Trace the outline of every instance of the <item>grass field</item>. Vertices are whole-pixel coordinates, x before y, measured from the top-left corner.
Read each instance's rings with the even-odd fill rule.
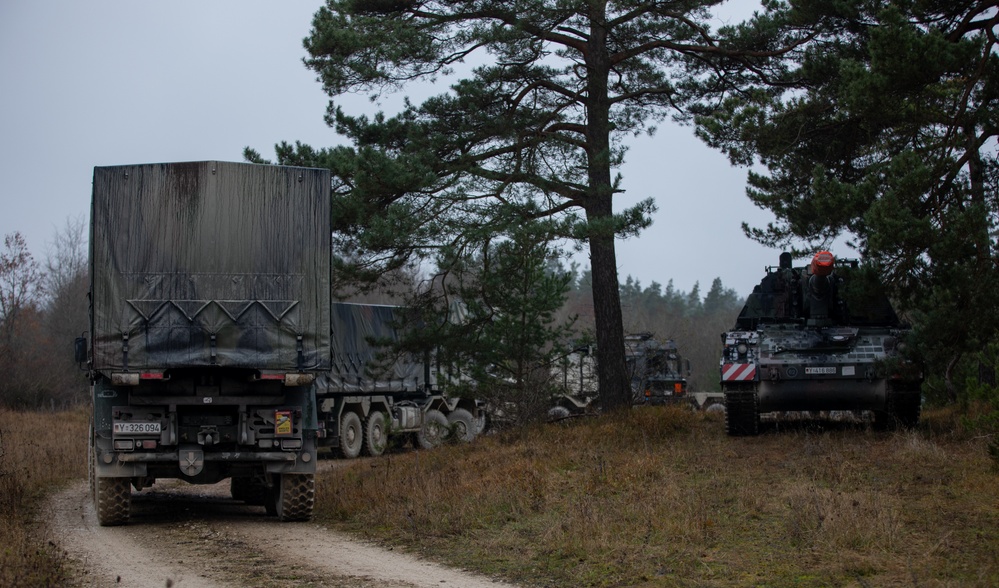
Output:
[[[794,422],[768,428],[757,438],[727,438],[717,416],[668,408],[642,408],[616,416],[579,420],[484,436],[469,445],[446,446],[432,451],[406,451],[326,469],[318,476],[316,519],[321,523],[391,545],[403,546],[448,563],[534,586],[558,587],[583,586],[999,586],[999,473],[987,450],[989,438],[961,431],[960,419],[947,413],[929,414],[916,432],[877,433],[862,425]],[[66,413],[0,413],[0,586],[60,586],[67,582],[70,566],[31,522],[42,496],[85,476],[86,411]]]
[[[0,586],[65,586],[69,573],[63,556],[34,526],[35,512],[44,496],[69,482],[86,476],[86,445],[88,421],[87,412],[82,409],[71,412],[14,412],[0,409]]]
[[[999,586],[999,477],[982,440],[935,431],[931,421],[915,432],[879,433],[857,424],[788,423],[754,438],[727,438],[720,418],[678,409],[642,408],[617,416],[487,436],[470,445],[386,456],[326,472],[319,479],[317,517],[374,539],[409,547],[456,565],[542,586]]]

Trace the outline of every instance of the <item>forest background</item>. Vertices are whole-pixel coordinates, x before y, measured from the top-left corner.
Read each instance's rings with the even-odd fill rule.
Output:
[[[88,301],[87,220],[71,217],[55,232],[43,256],[36,256],[19,232],[6,235],[0,257],[0,370],[8,376],[0,380],[0,406],[18,409],[64,409],[89,402],[89,384],[85,369],[74,362],[74,340],[88,331]],[[717,364],[721,346],[720,333],[733,325],[744,299],[716,277],[705,295],[697,282],[689,292],[674,287],[672,279],[665,286],[654,281],[645,286],[639,278],[628,275],[621,287],[624,328],[627,333],[651,332],[659,340],[672,339],[691,363],[690,390],[705,391],[718,390]],[[559,344],[568,353],[575,341],[586,338],[593,328],[592,301],[589,284],[590,272],[576,267],[550,266],[549,272],[567,276],[565,291],[561,295],[560,321],[575,317],[572,329]],[[354,302],[393,303],[400,298],[375,292],[351,298]],[[411,275],[411,282],[419,282],[419,276]]]

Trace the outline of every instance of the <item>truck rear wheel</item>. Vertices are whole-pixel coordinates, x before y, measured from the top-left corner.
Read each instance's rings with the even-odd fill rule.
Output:
[[[441,445],[447,437],[450,429],[447,419],[442,412],[432,409],[425,412],[423,425],[417,435],[417,443],[419,448],[426,449],[432,449]]]
[[[463,442],[470,442],[474,440],[477,434],[477,428],[472,414],[466,409],[458,408],[447,415],[447,419],[450,429],[450,433],[454,439]]]
[[[340,425],[339,440],[340,441],[339,452],[342,457],[348,459],[353,459],[359,456],[362,448],[363,434],[361,420],[357,413],[351,411],[347,411],[342,414]]]
[[[275,505],[275,515],[282,521],[306,521],[311,519],[315,500],[315,483],[314,474],[287,474],[276,474],[274,493]]]
[[[371,412],[367,420],[364,433],[364,445],[363,449],[365,454],[374,457],[382,455],[387,447],[388,439],[388,434],[386,428],[386,418],[385,413],[376,410]]]
[[[126,524],[129,520],[131,496],[131,478],[99,478],[94,471],[94,502],[98,523],[102,526],[112,526]]]

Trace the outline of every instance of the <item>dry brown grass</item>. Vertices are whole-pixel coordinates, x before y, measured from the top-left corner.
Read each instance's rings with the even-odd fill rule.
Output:
[[[877,433],[861,425],[800,423],[768,428],[759,438],[731,439],[724,435],[722,421],[707,415],[665,408],[635,410],[623,415],[483,437],[470,446],[449,446],[430,452],[402,453],[350,464],[319,475],[317,512],[320,519],[389,543],[408,546],[460,566],[544,586],[999,586],[999,478],[981,439],[942,434],[929,427],[908,433]]]
[[[668,408],[634,410],[627,414],[487,436],[468,446],[450,446],[427,452],[412,451],[348,463],[318,476],[318,519],[395,545],[404,545],[457,565],[539,586],[999,586],[999,473],[985,450],[988,440],[946,425],[953,416],[929,414],[918,432],[878,433],[857,425],[792,423],[745,440],[725,437],[720,419]],[[85,477],[86,411],[66,413],[0,413],[0,586],[54,586],[66,583],[69,573],[61,555],[34,532],[30,521],[43,496],[71,480]]]
[[[0,586],[63,586],[68,578],[63,556],[34,531],[33,520],[36,509],[45,495],[68,481],[85,476],[87,414],[85,410],[57,413],[33,412],[13,412],[0,409],[0,546]]]

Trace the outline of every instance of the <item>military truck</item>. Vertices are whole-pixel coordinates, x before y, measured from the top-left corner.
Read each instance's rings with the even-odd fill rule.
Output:
[[[906,361],[900,352],[910,329],[899,320],[888,299],[876,272],[854,260],[837,261],[829,251],[818,252],[806,267],[792,267],[792,255],[781,253],[778,266],[766,267],[766,275],[747,300],[732,330],[722,334],[723,350],[720,362],[720,379],[725,398],[727,434],[734,436],[759,434],[761,413],[828,411],[854,411],[872,414],[878,427],[914,426],[919,422],[922,375],[918,367]]]
[[[553,395],[547,415],[549,421],[556,421],[575,415],[580,415],[595,411],[595,405],[599,395],[599,391],[595,347],[590,344],[577,344],[562,356],[561,360],[551,368],[552,381],[557,392]]]
[[[689,361],[682,360],[676,344],[672,339],[661,341],[655,339],[652,333],[644,332],[625,335],[625,353],[626,367],[631,383],[634,404],[662,405],[669,403],[688,403],[686,374],[690,373]]]
[[[626,369],[631,386],[633,405],[689,404],[698,409],[713,410],[722,407],[722,396],[717,393],[689,393],[686,379],[690,372],[690,362],[682,357],[676,344],[672,339],[659,340],[650,332],[625,334],[625,355]],[[555,420],[592,411],[598,396],[595,351],[589,344],[574,347],[553,370],[554,380],[563,391],[553,398],[552,407],[548,413],[549,420]]]
[[[448,395],[443,388],[456,377],[435,363],[432,349],[404,353],[393,351],[393,344],[399,341],[403,330],[410,327],[404,321],[404,308],[397,306],[334,302],[331,309],[333,362],[331,368],[318,379],[316,384],[321,426],[325,432],[325,442],[341,457],[351,459],[361,455],[380,456],[392,442],[413,441],[416,446],[426,449],[434,448],[449,437],[469,443],[485,428],[485,413],[475,399]]]
[[[90,241],[90,336],[77,341],[77,359],[88,364],[93,406],[88,448],[91,489],[100,525],[120,525],[129,520],[132,490],[141,491],[159,478],[175,478],[195,484],[213,484],[230,477],[232,497],[265,506],[268,513],[287,521],[311,518],[319,427],[313,381],[331,368],[330,311],[331,248],[330,175],[326,170],[207,161],[98,167],[94,168]]]

